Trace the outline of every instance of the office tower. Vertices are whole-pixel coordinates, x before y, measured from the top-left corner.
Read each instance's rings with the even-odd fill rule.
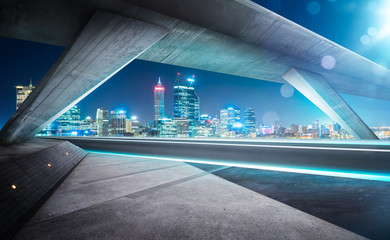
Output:
[[[25,100],[28,96],[33,90],[36,87],[32,85],[32,80],[30,80],[30,85],[28,86],[16,86],[16,108],[17,110],[20,106]]]
[[[199,121],[200,117],[200,100],[196,93],[194,93],[194,120]]]
[[[169,118],[162,118],[164,119],[160,119],[158,123],[156,124],[157,128],[158,133],[159,131],[159,136],[162,137],[176,137],[177,135],[177,130],[175,124],[173,120]]]
[[[273,130],[274,134],[280,134],[281,132],[281,123],[279,121],[275,121],[275,124],[273,125],[274,129]]]
[[[311,128],[315,129],[319,129],[319,120],[315,120],[313,124],[313,127]]]
[[[97,109],[96,118],[97,132],[97,136],[108,136],[109,131],[109,113],[107,109],[103,108],[99,108]]]
[[[228,109],[227,107],[227,125],[229,129],[231,129],[235,123],[240,123],[240,109],[238,108],[229,107]]]
[[[58,135],[63,136],[75,136],[79,135],[81,121],[80,120],[80,110],[76,105],[74,106],[68,110],[57,119],[58,125]]]
[[[139,133],[140,127],[139,120],[137,120],[137,117],[133,116],[132,115],[131,119],[127,119],[126,122],[126,128],[125,132],[127,133],[131,133],[134,135],[132,136],[137,136]]]
[[[177,137],[189,137],[189,120],[184,118],[174,118],[173,121],[176,128],[176,131]]]
[[[319,123],[319,120],[315,120],[312,127],[313,129],[314,138],[315,137],[320,137],[321,135],[321,131]]]
[[[174,101],[173,118],[184,118],[188,119],[191,126],[194,121],[199,121],[199,98],[195,93],[194,88],[195,76],[189,77],[185,75],[178,73],[174,85]]]
[[[87,136],[96,135],[96,123],[92,118],[88,116],[86,119],[80,121],[80,130],[82,135]]]
[[[296,124],[292,124],[291,126],[291,130],[294,135],[297,135],[299,131],[300,126]]]
[[[235,115],[234,116],[234,122],[236,123],[240,123],[241,121],[240,112],[240,108],[235,108],[234,111]]]
[[[224,109],[223,109],[221,110],[220,111],[220,127],[223,128],[228,128],[228,110]]]
[[[155,87],[154,90],[154,119],[155,123],[160,119],[164,118],[164,93],[165,89],[161,83],[160,77],[158,83]]]
[[[113,136],[122,136],[126,129],[126,111],[122,110],[117,110],[115,111],[111,111],[111,122],[110,135]]]
[[[250,132],[255,131],[256,127],[256,120],[254,110],[251,108],[246,108],[245,111],[245,117],[244,121],[245,126],[245,130]]]

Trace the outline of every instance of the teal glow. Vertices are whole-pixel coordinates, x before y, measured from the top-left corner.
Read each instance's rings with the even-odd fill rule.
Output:
[[[143,155],[122,153],[118,153],[105,151],[100,151],[86,150],[91,153],[116,155],[121,156],[126,156],[142,158],[169,161],[187,162],[205,164],[246,168],[263,170],[278,171],[285,172],[306,174],[336,177],[348,178],[366,180],[372,180],[377,181],[390,182],[390,174],[383,174],[371,172],[355,171],[342,170],[328,169],[317,169],[301,167],[281,166],[277,166],[258,164],[239,163],[218,161],[207,160],[197,159],[177,158],[173,157],[163,157]]]

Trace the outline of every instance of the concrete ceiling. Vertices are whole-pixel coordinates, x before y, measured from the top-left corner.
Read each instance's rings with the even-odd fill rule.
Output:
[[[2,0],[0,10],[0,36],[63,46],[68,46],[72,43],[96,10],[101,9],[165,27],[170,29],[170,33],[140,56],[139,59],[223,73],[276,82],[285,82],[281,76],[292,66],[321,74],[336,91],[344,93],[381,99],[390,100],[390,71],[349,50],[342,47],[250,1],[244,0],[109,0],[58,0],[54,1],[42,0],[31,1],[25,0]],[[329,55],[336,59],[336,66],[331,70],[324,69],[321,65],[322,58]]]

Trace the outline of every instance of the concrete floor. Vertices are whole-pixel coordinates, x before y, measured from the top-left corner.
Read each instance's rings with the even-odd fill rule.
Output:
[[[202,170],[184,163],[156,160],[151,159],[147,160],[135,157],[100,154],[89,154],[62,184],[57,190],[18,234],[15,239],[188,239],[350,239],[364,239],[363,237],[255,192],[211,174],[227,168],[223,167],[210,170]]]

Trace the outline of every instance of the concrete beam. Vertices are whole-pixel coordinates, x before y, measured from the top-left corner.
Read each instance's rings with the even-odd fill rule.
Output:
[[[331,118],[338,123],[357,139],[378,139],[376,135],[372,131],[341,97],[329,84],[323,76],[319,74],[292,67],[283,76],[284,79],[293,86],[311,101]]]
[[[102,11],[97,11],[90,20],[73,44],[63,54],[39,83],[36,88],[6,124],[0,132],[0,142],[4,144],[11,144],[19,142],[33,136],[44,127],[54,120],[98,87],[167,34],[167,29],[156,25]]]

